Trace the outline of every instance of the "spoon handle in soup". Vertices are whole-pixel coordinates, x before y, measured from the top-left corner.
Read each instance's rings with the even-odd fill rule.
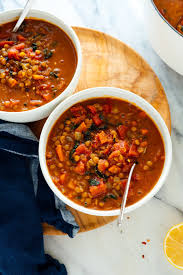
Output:
[[[34,0],[27,0],[26,4],[16,24],[12,31],[13,32],[17,32],[22,23],[27,15],[31,7]]]
[[[133,171],[135,167],[136,163],[135,162],[131,168],[127,182],[125,189],[125,191],[123,195],[122,203],[121,205],[120,214],[118,218],[118,226],[121,226],[122,225],[123,215],[124,217],[124,212],[126,204],[126,202],[128,194],[130,184],[132,175],[133,173]]]

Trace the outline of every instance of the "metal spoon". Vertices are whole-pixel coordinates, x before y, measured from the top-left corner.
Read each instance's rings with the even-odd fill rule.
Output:
[[[131,180],[131,179],[133,172],[133,171],[135,167],[136,163],[135,162],[131,168],[128,179],[125,189],[125,191],[123,195],[122,203],[121,205],[120,214],[118,218],[118,226],[121,227],[124,214],[124,212],[126,204],[127,197],[128,193]]]
[[[27,0],[26,4],[16,24],[12,31],[13,32],[17,32],[22,23],[27,15],[31,7],[34,0]]]

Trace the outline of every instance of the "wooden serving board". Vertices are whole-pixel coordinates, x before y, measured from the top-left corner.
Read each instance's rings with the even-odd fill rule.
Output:
[[[99,86],[113,86],[129,90],[143,97],[144,98],[155,107],[164,119],[170,131],[171,129],[171,122],[168,102],[162,86],[158,78],[151,68],[138,53],[122,42],[104,33],[90,29],[77,27],[73,27],[80,40],[83,54],[82,70],[79,82],[77,87],[76,92],[87,88]],[[80,227],[80,232],[91,230],[104,225],[116,219],[116,217],[98,217],[84,214],[73,209],[70,209]],[[53,227],[45,224],[43,226],[44,230],[44,234],[51,235],[60,235],[64,234]],[[42,121],[31,123],[32,129],[38,137],[44,124],[45,120]]]

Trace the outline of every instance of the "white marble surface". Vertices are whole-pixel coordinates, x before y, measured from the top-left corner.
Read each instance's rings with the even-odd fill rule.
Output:
[[[65,20],[68,24],[84,26],[97,29],[108,33],[120,39],[130,45],[136,50],[145,58],[155,71],[159,77],[166,91],[171,110],[172,121],[173,163],[170,175],[166,183],[155,198],[141,208],[128,215],[130,219],[125,218],[124,225],[124,233],[120,234],[115,222],[93,231],[77,235],[73,240],[65,236],[45,237],[45,248],[47,252],[59,260],[65,263],[68,270],[69,275],[147,275],[177,275],[182,272],[174,268],[167,262],[163,254],[162,242],[167,231],[172,225],[183,221],[183,184],[182,180],[183,176],[183,124],[181,120],[183,117],[183,77],[174,72],[164,64],[152,49],[147,39],[145,31],[144,10],[145,0],[51,0],[34,0],[34,7],[40,9],[47,10],[60,17]],[[22,5],[26,0],[0,0],[0,10],[5,9],[12,9]],[[152,241],[146,247],[140,243],[148,238]],[[142,254],[146,256],[142,260]]]

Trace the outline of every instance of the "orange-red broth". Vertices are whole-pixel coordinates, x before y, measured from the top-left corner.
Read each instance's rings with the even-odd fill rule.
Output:
[[[183,34],[183,1],[181,0],[154,0],[154,2],[156,6],[160,12],[164,17],[175,29],[182,34]]]
[[[104,98],[98,98],[96,99],[88,100],[75,105],[64,112],[52,128],[48,139],[46,153],[46,158],[48,169],[53,181],[57,187],[63,194],[76,203],[89,208],[100,210],[109,210],[119,208],[121,203],[124,190],[130,169],[134,162],[138,163],[134,171],[127,201],[127,206],[133,204],[145,196],[154,186],[160,177],[164,163],[165,153],[163,141],[158,129],[149,116],[137,107],[123,100]]]
[[[0,97],[0,111],[16,111],[16,112],[29,110],[37,108],[51,101],[63,92],[69,84],[72,79],[76,69],[77,63],[77,55],[73,44],[69,37],[58,27],[52,24],[42,20],[32,19],[26,19],[16,33],[12,33],[12,30],[16,22],[15,21],[4,24],[0,26],[0,88],[1,92]]]

